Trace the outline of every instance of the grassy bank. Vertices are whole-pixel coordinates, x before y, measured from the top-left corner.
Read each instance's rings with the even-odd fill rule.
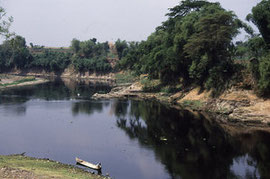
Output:
[[[23,76],[11,75],[0,74],[0,90],[4,90],[12,88],[14,88],[22,86],[35,85],[48,82],[48,80],[43,78],[37,78],[33,76],[26,76],[28,77]]]
[[[0,156],[0,178],[4,177],[9,178],[15,178],[19,177],[26,178],[30,176],[34,178],[63,178],[67,179],[76,178],[81,179],[85,178],[90,179],[105,179],[106,177],[95,175],[73,166],[62,164],[61,163],[45,159],[39,159],[17,155],[11,155],[9,156]]]
[[[0,83],[0,86],[6,87],[9,86],[17,85],[22,83],[36,81],[36,78],[34,77],[28,77],[18,80],[8,83]]]

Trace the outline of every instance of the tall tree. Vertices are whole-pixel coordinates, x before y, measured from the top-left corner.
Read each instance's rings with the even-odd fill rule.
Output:
[[[6,13],[4,8],[0,7],[0,35],[5,37],[8,38],[12,36],[14,34],[9,32],[9,28],[12,22],[13,22],[13,18],[11,17],[6,17]]]
[[[193,33],[184,46],[184,51],[192,60],[192,65],[190,69],[191,76],[197,79],[202,82],[208,77],[210,69],[224,61],[230,60],[230,56],[228,50],[232,43],[232,39],[238,34],[238,20],[235,15],[231,11],[227,11],[222,8],[218,4],[214,4],[203,8],[200,12],[199,17],[197,21],[194,25],[195,33]]]
[[[252,14],[250,14],[247,16],[247,20],[252,21],[258,28],[262,36],[268,47],[269,49],[270,47],[270,0],[263,0],[255,6],[252,10]]]

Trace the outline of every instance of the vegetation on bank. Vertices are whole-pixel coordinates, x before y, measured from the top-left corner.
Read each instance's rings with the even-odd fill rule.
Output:
[[[24,78],[21,78],[23,79],[13,81],[9,83],[2,83],[0,80],[0,87],[3,86],[1,87],[6,87],[16,85],[27,82],[36,81],[36,78],[34,77],[28,77]]]
[[[4,72],[13,69],[20,69],[24,70],[31,69],[37,69],[44,70],[50,72],[63,72],[69,65],[73,65],[78,71],[83,72],[87,71],[94,72],[101,72],[105,73],[111,71],[112,69],[109,62],[107,61],[107,57],[109,53],[109,47],[107,42],[103,43],[96,42],[96,39],[92,39],[87,41],[81,41],[73,39],[71,43],[71,50],[58,51],[54,49],[47,49],[43,48],[36,50],[34,50],[38,47],[31,49],[26,46],[26,41],[24,37],[18,36],[14,36],[14,37],[3,42],[0,46],[0,72]]]
[[[270,70],[269,65],[270,61],[269,44],[270,16],[269,14],[270,0],[264,0],[252,9],[252,13],[247,16],[247,19],[253,22],[260,29],[260,34],[255,34],[252,28],[245,23],[238,19],[232,11],[228,11],[221,7],[219,3],[211,3],[206,1],[192,0],[185,0],[170,10],[168,14],[168,20],[163,22],[161,26],[157,27],[155,32],[149,36],[147,40],[139,43],[128,43],[125,41],[117,41],[116,45],[120,59],[117,65],[117,69],[124,70],[129,69],[138,74],[149,74],[149,79],[159,79],[161,83],[159,86],[175,85],[181,83],[184,87],[199,86],[203,89],[212,90],[214,94],[218,95],[225,89],[244,81],[250,75],[250,81],[242,86],[254,89],[260,96],[268,96],[270,92],[270,85],[269,78]],[[234,43],[233,41],[238,34],[240,29],[244,29],[248,35],[248,40]],[[248,62],[253,56],[256,61]]]
[[[12,155],[8,156],[0,156],[0,169],[8,166],[9,168],[23,170],[34,173],[34,175],[38,178],[62,178],[69,179],[67,178],[90,179],[99,179],[106,178],[106,177],[95,175],[85,171],[79,168],[69,165],[62,164],[58,162],[56,162],[46,159],[39,159],[17,155]]]
[[[108,42],[102,43],[96,42],[98,41],[94,38],[87,41],[82,42],[76,39],[73,39],[71,43],[71,48],[74,53],[73,57],[72,58],[72,63],[78,71],[88,71],[103,72],[107,72],[111,71],[112,67],[111,66],[107,60],[107,57],[109,53],[109,47]]]

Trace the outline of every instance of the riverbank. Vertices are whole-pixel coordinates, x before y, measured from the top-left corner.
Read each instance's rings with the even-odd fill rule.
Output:
[[[26,178],[30,179],[39,178],[59,178],[67,179],[71,178],[84,179],[105,179],[109,177],[105,177],[87,172],[82,169],[69,165],[67,165],[47,159],[39,159],[18,155],[0,156],[0,178]]]
[[[38,69],[22,70],[18,69],[14,69],[8,72],[4,73],[6,75],[25,76],[31,76],[45,78],[58,78],[56,77],[63,78],[84,79],[92,80],[109,81],[115,81],[115,73],[97,73],[93,72],[91,73],[87,71],[85,72],[79,72],[73,67],[75,66],[70,66],[67,68],[62,72],[50,72],[43,70]]]
[[[251,90],[247,90],[232,88],[226,91],[220,96],[216,98],[211,97],[211,91],[202,91],[198,88],[195,88],[175,93],[165,93],[161,92],[157,93],[148,93],[143,91],[143,85],[139,82],[135,82],[135,83],[118,86],[112,89],[110,93],[104,94],[94,94],[93,98],[126,98],[131,97],[141,99],[152,99],[157,100],[170,105],[173,107],[182,109],[185,108],[195,111],[207,112],[216,114],[222,118],[223,122],[226,121],[232,123],[246,124],[246,126],[270,127],[270,100],[257,97]]]
[[[48,80],[44,78],[39,78],[32,76],[26,76],[28,77],[23,76],[9,75],[3,75],[3,73],[0,77],[0,90],[8,89],[13,88],[24,86],[36,85],[39,84],[48,82],[50,80]]]

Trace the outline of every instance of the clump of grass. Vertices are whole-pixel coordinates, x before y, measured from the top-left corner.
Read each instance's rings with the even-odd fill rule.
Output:
[[[26,78],[19,80],[17,80],[11,83],[7,83],[3,84],[0,83],[0,86],[4,86],[7,87],[5,86],[16,85],[22,83],[31,81],[35,81],[36,80],[35,77],[26,77]]]
[[[115,75],[116,81],[117,84],[128,83],[132,83],[136,81],[137,79],[138,81],[138,76],[137,76],[134,74],[130,72],[126,72],[122,73],[119,73]]]
[[[182,86],[180,83],[179,85],[173,86],[170,85],[162,87],[160,91],[160,92],[167,93],[175,93],[182,90]]]
[[[161,84],[160,80],[148,79],[150,78],[145,77],[141,79],[140,82],[143,86],[143,91],[150,92],[159,92],[161,88]]]
[[[182,105],[185,107],[189,107],[193,109],[200,109],[203,105],[201,101],[197,100],[186,100],[182,102]]]

